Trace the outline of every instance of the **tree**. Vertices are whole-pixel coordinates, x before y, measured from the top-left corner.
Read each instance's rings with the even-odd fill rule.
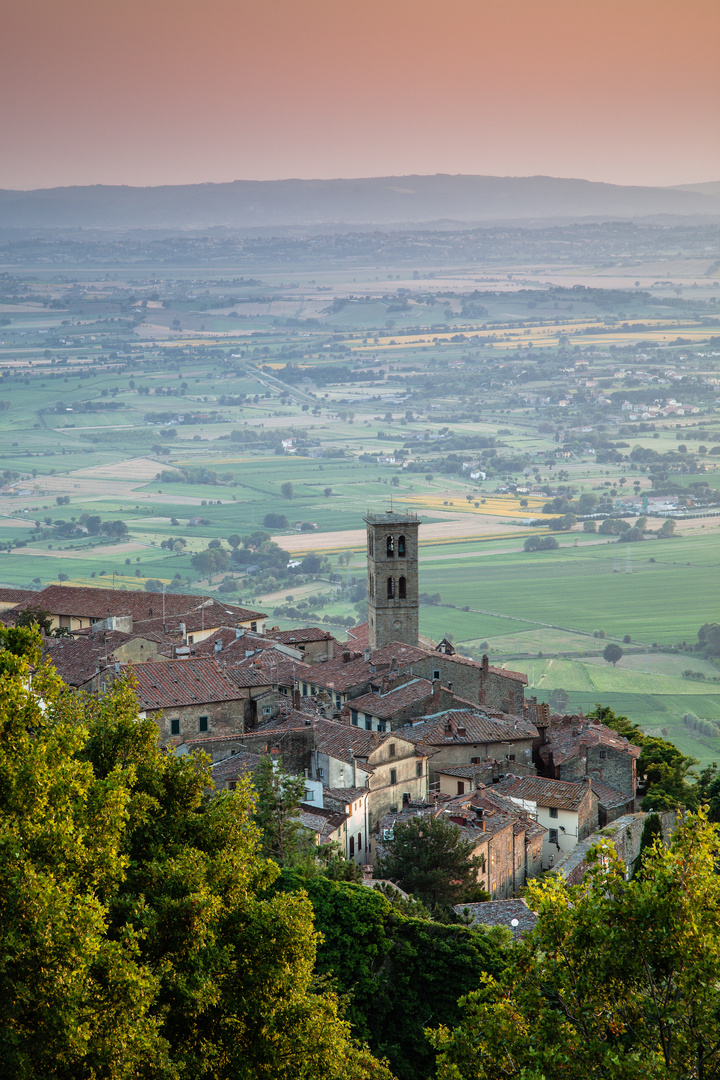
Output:
[[[228,542],[233,550],[239,547],[242,542],[242,538],[237,534],[232,534],[227,538]]]
[[[16,618],[15,625],[19,627],[36,627],[46,634],[50,634],[52,627],[52,616],[50,612],[42,608],[28,607],[21,611]]]
[[[153,592],[163,592],[163,583],[159,579],[149,578],[144,582],[144,591]]]
[[[284,498],[289,499],[293,498],[294,490],[292,482],[284,482],[281,486],[281,493]]]
[[[143,1076],[166,1080],[296,1080],[322,1075],[337,1080],[391,1080],[387,1070],[353,1042],[332,993],[313,989],[313,969],[318,942],[309,902],[302,896],[268,895],[278,868],[260,855],[258,833],[251,820],[252,798],[247,784],[213,798],[208,758],[165,754],[158,749],[156,724],[139,717],[132,684],[122,679],[100,700],[70,694],[48,665],[41,666],[28,690],[28,662],[39,657],[39,637],[24,629],[1,632],[0,666],[6,675],[0,707],[0,904],[0,1054],[4,1075],[23,1078],[130,1080]]]
[[[660,538],[667,538],[673,536],[675,529],[675,521],[671,519],[666,519],[657,534]]]
[[[611,642],[606,645],[602,655],[606,661],[614,666],[622,657],[624,655],[621,647],[615,643]]]
[[[253,780],[257,796],[254,815],[254,820],[261,832],[263,852],[281,863],[297,854],[301,845],[302,826],[298,816],[299,803],[305,794],[305,778],[289,774],[282,768],[282,760],[264,756],[255,774]]]
[[[203,576],[207,576],[210,581],[213,574],[219,572],[223,572],[227,569],[228,563],[228,554],[224,549],[212,548],[208,548],[193,555],[191,561],[192,567]]]
[[[568,707],[569,701],[569,696],[567,692],[564,688],[559,687],[552,690],[549,701],[550,708],[556,713],[565,713]]]
[[[559,545],[557,539],[553,536],[539,536],[535,535],[527,538],[524,543],[524,551],[529,552],[558,549]]]
[[[720,960],[720,877],[714,872],[720,853],[719,834],[700,813],[679,823],[669,850],[659,843],[646,851],[640,872],[631,882],[625,881],[625,867],[607,841],[596,847],[591,869],[581,885],[569,886],[559,875],[528,884],[528,905],[538,912],[538,924],[498,978],[485,978],[483,987],[460,1001],[464,1019],[456,1029],[438,1028],[430,1037],[439,1052],[438,1080],[601,1080],[633,1080],[644,1076],[666,1080],[711,1079],[720,1075],[720,1043],[717,1032],[720,992],[716,969]]]
[[[421,814],[405,824],[394,824],[392,839],[386,842],[387,854],[376,863],[376,876],[391,880],[432,908],[452,906],[477,896],[478,901],[489,896],[478,888],[479,875],[484,869],[483,860],[472,854],[475,845],[469,840],[463,840],[459,827],[441,817]]]
[[[587,533],[597,533],[597,523],[593,520],[587,520],[583,522],[583,531]]]

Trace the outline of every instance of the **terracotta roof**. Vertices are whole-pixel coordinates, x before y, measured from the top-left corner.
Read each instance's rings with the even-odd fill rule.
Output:
[[[325,798],[333,799],[346,804],[350,804],[368,795],[368,788],[357,788],[351,787],[349,788],[328,788],[324,789],[324,794]]]
[[[355,658],[345,662],[341,657],[325,663],[309,665],[298,674],[298,678],[309,684],[327,689],[333,692],[341,693],[368,682],[372,678],[373,670],[370,663],[361,658]]]
[[[471,916],[473,925],[497,926],[502,925],[508,928],[517,941],[532,930],[537,922],[537,915],[528,906],[524,899],[511,899],[513,900],[491,901],[480,903],[462,904],[454,906],[454,911],[461,916],[466,912]]]
[[[132,672],[137,682],[137,695],[142,709],[149,710],[165,709],[175,706],[199,705],[224,701],[241,700],[243,696],[237,687],[231,683],[213,659],[190,659],[122,665],[122,670]]]
[[[326,842],[342,825],[348,818],[347,813],[316,807],[311,807],[307,804],[301,804],[297,816],[303,825],[319,835],[321,840]]]
[[[617,808],[633,801],[633,796],[621,792],[593,778],[591,786],[598,798],[598,802],[606,809]]]
[[[344,708],[368,713],[383,719],[392,719],[398,711],[412,704],[432,697],[433,685],[431,681],[423,678],[416,678],[395,689],[390,690],[385,693],[371,693],[349,700]]]
[[[357,626],[347,630],[347,639],[354,649],[363,649],[369,645],[369,623],[365,622]]]
[[[42,607],[42,605],[37,605],[33,603],[34,598],[40,594],[32,590],[17,589],[8,587],[9,588],[0,588],[0,603],[9,603],[16,605],[26,602],[29,607]]]
[[[327,641],[334,640],[333,635],[328,632],[314,627],[299,629],[282,631],[274,630],[268,632],[266,636],[284,644],[291,645],[320,641]]]
[[[386,742],[401,742],[408,744],[409,740],[398,736],[397,732],[382,734],[367,731],[333,721],[319,719],[315,721],[316,749],[320,752],[347,761],[350,749],[356,758],[366,761],[373,752]],[[416,748],[410,744],[408,750]]]
[[[394,659],[400,668],[431,655],[430,651],[419,647],[408,645],[402,642],[391,642],[382,647],[374,650],[370,654],[370,663],[376,666],[391,666]]]
[[[70,615],[104,619],[108,616],[132,615],[134,620],[163,617],[163,598],[161,594],[142,591],[80,586],[51,585],[32,595],[32,602],[25,600],[19,606],[20,610],[28,606],[41,607],[54,615]],[[201,614],[201,607],[205,608],[205,623],[215,618],[226,624],[230,621],[247,621],[266,618],[264,614],[221,602],[217,598],[165,592],[164,611],[166,618],[186,618],[192,614]]]
[[[242,688],[248,688],[262,686],[272,686],[274,681],[267,668],[251,667],[223,667],[223,671],[228,680],[232,682],[235,686]]]
[[[471,744],[504,742],[537,738],[537,729],[523,718],[508,714],[499,719],[478,711],[451,709],[432,715],[419,722],[406,725],[396,730],[395,734],[404,736],[415,742],[422,742],[435,746],[441,746],[457,744],[466,745]]]
[[[97,671],[113,659],[113,648],[135,639],[137,635],[125,634],[114,630],[86,637],[78,638],[67,637],[61,638],[43,638],[43,655],[49,659],[64,682],[71,686],[81,686],[93,677]]]
[[[258,767],[262,759],[261,756],[247,751],[241,751],[212,766],[212,777],[215,784],[234,782],[243,776],[253,773]]]
[[[299,661],[294,661],[273,650],[268,650],[254,655],[231,665],[228,663],[226,669],[229,675],[231,671],[238,672],[249,670],[262,673],[266,681],[271,680],[272,684],[280,685],[290,689],[294,687],[297,672],[311,670],[310,665],[306,665]]]
[[[576,783],[538,777],[524,777],[520,778],[509,776],[496,787],[499,792],[510,797],[535,802],[538,806],[561,809],[577,812],[590,789],[590,785],[584,782]]]
[[[605,746],[628,754],[637,759],[640,755],[641,749],[627,739],[603,724],[591,721],[581,717],[563,718],[560,723],[551,723],[546,729],[546,741],[539,749],[540,757],[547,762],[551,757],[555,765],[578,756],[584,756],[587,746]]]

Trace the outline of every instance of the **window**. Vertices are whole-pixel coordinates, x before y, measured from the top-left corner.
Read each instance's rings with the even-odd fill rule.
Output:
[[[254,622],[251,622],[250,628],[252,632],[257,632],[257,623],[253,621]]]
[[[307,684],[303,682],[302,687],[302,696],[307,696],[308,694],[308,688]]]
[[[322,779],[324,776],[324,769],[322,768],[317,768],[316,773],[317,780],[318,779]]]
[[[549,809],[549,817],[552,818],[558,818],[558,812],[557,808],[552,807],[550,808]]]
[[[388,536],[386,543],[386,552],[387,558],[394,558],[394,544],[392,536]]]
[[[397,769],[390,769],[390,782],[391,786],[395,786],[397,783]]]
[[[602,760],[607,758],[607,753],[604,749],[599,752],[599,756]]]
[[[513,761],[517,760],[515,754],[509,754],[508,756],[508,760]]]
[[[370,573],[369,576],[369,585],[368,589],[369,595],[370,600],[374,599],[375,589],[375,585],[374,574]]]
[[[304,802],[314,801],[314,791],[306,787],[305,791]]]
[[[550,829],[548,837],[549,843],[558,845],[558,829]]]
[[[457,795],[464,795],[465,791],[465,783],[462,781],[457,781]]]
[[[368,532],[368,555],[373,558],[374,553],[374,549],[373,534]]]
[[[406,599],[406,579],[404,576],[400,576],[398,583],[398,594],[400,599]]]
[[[440,670],[434,670],[433,673],[433,680],[439,680],[441,676]]]
[[[358,832],[357,837],[357,848],[358,852],[362,852],[362,834]]]
[[[351,836],[349,840],[349,853],[350,857],[354,857],[355,851],[354,837]]]
[[[397,553],[399,558],[401,557],[405,557],[406,553],[406,544],[405,537],[402,535],[398,537]]]
[[[172,736],[176,736],[180,735],[180,718],[172,718],[170,721],[170,733]]]
[[[423,775],[423,762],[416,762],[416,777],[421,778]]]
[[[371,717],[366,715],[365,718],[365,729],[369,731],[372,730],[372,719]]]
[[[389,756],[391,757],[395,757],[396,753],[396,744],[389,744]]]
[[[358,714],[357,710],[351,709],[351,721],[352,725],[357,726],[358,724]]]
[[[265,715],[270,715],[272,711],[272,707],[270,706],[263,706],[262,711],[264,716]]]
[[[378,732],[385,732],[387,728],[386,722],[384,721],[378,721],[377,728]]]
[[[232,780],[228,782],[228,789],[231,791],[235,791],[237,786],[237,781]]]
[[[387,578],[387,599],[395,599],[395,580],[393,576]]]
[[[187,641],[188,639],[188,644],[190,645],[194,644],[194,635],[189,635]]]
[[[337,694],[335,696],[335,702],[336,708],[340,709],[342,704],[342,699],[341,695]]]
[[[199,732],[208,732],[208,716],[199,716],[198,727]]]

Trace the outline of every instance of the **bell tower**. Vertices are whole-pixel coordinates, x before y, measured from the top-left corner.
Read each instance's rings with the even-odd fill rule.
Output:
[[[379,648],[395,640],[417,647],[419,630],[418,543],[419,517],[413,513],[398,513],[390,510],[383,514],[368,514],[364,519],[367,529],[369,644],[371,649]]]

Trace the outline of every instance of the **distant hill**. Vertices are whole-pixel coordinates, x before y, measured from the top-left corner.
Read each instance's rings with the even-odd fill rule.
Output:
[[[355,225],[439,222],[478,223],[529,219],[605,217],[634,218],[661,215],[719,215],[720,198],[714,184],[674,188],[635,187],[549,177],[501,177],[440,174],[329,180],[238,181],[228,183],[146,187],[93,185],[28,191],[0,190],[0,227],[82,227],[106,229],[161,228],[309,228],[331,224]]]

